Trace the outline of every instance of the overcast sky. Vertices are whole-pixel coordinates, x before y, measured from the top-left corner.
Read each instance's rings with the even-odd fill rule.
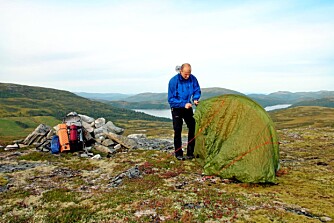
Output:
[[[144,1],[62,0],[0,0],[0,82],[5,82],[62,89],[74,92],[127,93],[156,92],[166,92],[169,79],[175,74],[174,67],[188,61],[192,66],[192,72],[198,79],[201,87],[222,87],[246,93],[268,93],[281,90],[294,92],[303,91],[334,90],[334,1],[312,0],[239,1],[161,0]]]

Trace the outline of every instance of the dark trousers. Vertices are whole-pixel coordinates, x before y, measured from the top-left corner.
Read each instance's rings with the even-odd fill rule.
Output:
[[[174,129],[174,138],[175,156],[183,156],[183,152],[181,147],[182,145],[182,140],[181,136],[182,130],[183,120],[184,120],[188,128],[188,142],[190,142],[187,146],[187,155],[193,155],[194,151],[195,139],[194,140],[195,126],[195,120],[193,117],[193,112],[192,108],[187,109],[185,108],[172,108],[173,127]]]

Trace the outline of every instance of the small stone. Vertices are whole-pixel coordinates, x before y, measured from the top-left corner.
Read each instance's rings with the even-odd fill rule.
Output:
[[[19,145],[18,144],[14,144],[12,145],[7,145],[5,149],[3,150],[7,151],[12,150],[19,149]]]
[[[111,150],[107,147],[102,145],[99,145],[95,146],[95,149],[101,152],[105,153],[109,153],[110,151]]]
[[[147,138],[146,134],[131,134],[127,136],[128,138],[135,139],[146,139]]]
[[[320,220],[323,222],[328,222],[333,220],[329,217],[325,216],[321,217],[320,216]]]
[[[101,159],[101,155],[99,154],[98,154],[94,156],[90,159],[98,159],[96,160]]]
[[[85,147],[86,152],[87,151],[91,151],[92,149],[92,147]]]
[[[82,158],[88,158],[89,157],[88,154],[84,153],[79,156]]]
[[[157,214],[155,210],[153,209],[151,210],[140,210],[135,212],[134,215],[138,218],[142,217],[143,216],[151,216],[155,217]]]
[[[40,151],[45,152],[49,152],[50,150],[46,148],[42,148],[42,150]]]
[[[174,161],[170,161],[170,164],[175,164],[175,162]]]
[[[133,178],[138,178],[141,174],[139,169],[138,166],[135,166],[135,167],[128,170],[128,176],[130,179]]]
[[[116,144],[118,145],[114,146],[114,149],[117,150],[121,149],[122,146],[120,144]]]
[[[19,148],[24,148],[29,146],[24,144],[19,144]]]

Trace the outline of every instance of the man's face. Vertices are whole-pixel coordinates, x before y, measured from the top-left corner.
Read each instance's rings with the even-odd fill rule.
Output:
[[[185,66],[180,72],[181,76],[185,79],[187,80],[190,76],[191,74],[191,67]]]

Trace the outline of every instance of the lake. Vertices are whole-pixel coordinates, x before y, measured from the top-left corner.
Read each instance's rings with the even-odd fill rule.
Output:
[[[159,117],[163,117],[172,119],[172,117],[170,109],[133,109],[134,111],[141,112],[154,116]],[[282,104],[280,105],[269,106],[265,107],[266,112],[267,111],[271,111],[273,110],[286,108],[292,105],[290,104]]]

